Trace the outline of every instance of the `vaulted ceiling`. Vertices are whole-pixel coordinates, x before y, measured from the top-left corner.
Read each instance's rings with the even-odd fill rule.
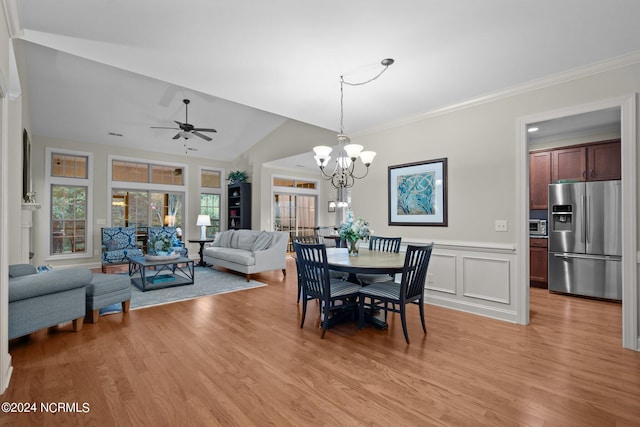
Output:
[[[27,91],[33,134],[92,143],[109,144],[184,155],[184,139],[172,140],[176,132],[150,126],[171,126],[185,119],[184,98],[190,99],[189,122],[199,127],[216,128],[210,143],[196,137],[188,140],[188,146],[199,150],[197,156],[231,161],[289,118],[336,131],[339,126],[340,75],[351,81],[367,80],[381,70],[380,61],[388,56],[396,61],[381,78],[366,86],[345,87],[344,131],[354,133],[406,119],[552,75],[640,51],[640,2],[633,0],[540,0],[534,1],[488,0],[424,1],[408,0],[332,0],[305,2],[299,0],[255,1],[60,0],[47,2],[32,0],[3,0],[15,25],[16,49],[23,49],[26,60]]]

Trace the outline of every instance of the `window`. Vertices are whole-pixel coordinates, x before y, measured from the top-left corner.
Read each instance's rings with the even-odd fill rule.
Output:
[[[88,156],[81,156],[58,153],[53,153],[51,156],[51,176],[54,177],[80,178],[85,179],[88,177]]]
[[[221,198],[219,194],[201,194],[201,212],[200,214],[209,216],[211,221],[211,226],[207,226],[207,238],[212,238],[216,233],[220,231],[220,200]]]
[[[112,189],[111,214],[111,222],[112,226],[133,226],[137,227],[158,226],[166,226],[183,227],[184,209],[184,194],[176,192],[165,192],[141,190]]]
[[[92,233],[91,222],[91,171],[92,159],[91,154],[71,151],[47,148],[46,153],[47,157],[46,170],[48,211],[50,220],[47,225],[47,234],[49,238],[48,252],[50,258],[91,257],[92,253],[91,237]]]
[[[184,168],[172,165],[162,165],[139,162],[119,160],[112,160],[112,181],[160,184],[173,185],[183,185],[183,176]]]
[[[280,187],[298,188],[311,189],[316,189],[318,184],[314,181],[310,181],[297,179],[278,177],[273,177],[273,186]]]
[[[151,161],[110,156],[109,160],[111,177],[109,184],[111,195],[110,220],[111,226],[132,226],[142,228],[138,234],[142,235],[147,226],[171,226],[183,229],[178,231],[180,237],[184,232],[185,222],[185,201],[187,197],[187,189],[184,184],[185,178],[186,166],[174,163],[151,162]]]
[[[87,194],[87,187],[80,187],[57,185],[51,185],[51,239],[50,252],[53,254],[69,254],[78,252],[82,253],[86,252]]]
[[[205,188],[221,188],[221,171],[207,170],[201,170],[201,186]]]
[[[221,230],[221,218],[222,182],[223,170],[200,169],[200,214],[209,216],[211,221],[211,226],[207,226],[207,238],[214,238],[215,234]]]

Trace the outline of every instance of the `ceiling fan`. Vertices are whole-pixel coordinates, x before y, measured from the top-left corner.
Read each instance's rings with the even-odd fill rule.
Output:
[[[212,132],[216,133],[217,131],[211,128],[197,128],[193,125],[188,122],[188,106],[191,100],[187,99],[184,99],[183,102],[185,105],[185,121],[184,123],[174,120],[174,121],[179,127],[152,127],[150,128],[163,129],[172,129],[180,131],[171,139],[177,139],[181,138],[188,139],[193,135],[194,135],[211,142],[212,138],[199,132]]]

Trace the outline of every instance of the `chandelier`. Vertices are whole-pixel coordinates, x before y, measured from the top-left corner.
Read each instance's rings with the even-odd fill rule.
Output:
[[[367,81],[355,83],[345,81],[344,76],[340,76],[340,132],[337,136],[338,142],[338,147],[336,155],[335,163],[331,172],[326,172],[331,168],[327,168],[331,159],[330,155],[332,148],[328,146],[317,146],[313,148],[315,155],[314,157],[321,171],[323,179],[329,180],[335,189],[349,188],[353,186],[356,179],[362,179],[368,174],[369,168],[376,154],[374,151],[364,151],[364,146],[357,144],[351,144],[349,138],[344,132],[343,124],[344,112],[343,100],[344,96],[344,85],[353,86],[360,86],[372,82],[382,75],[387,68],[394,63],[394,59],[388,58],[381,61],[383,68],[377,75]],[[366,169],[363,175],[359,176],[355,174],[355,163],[359,157]]]

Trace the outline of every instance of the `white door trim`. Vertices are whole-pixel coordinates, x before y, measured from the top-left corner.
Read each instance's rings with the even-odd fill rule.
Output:
[[[622,232],[623,236],[622,261],[623,296],[622,307],[622,344],[624,348],[639,350],[638,325],[637,250],[637,220],[636,209],[637,195],[636,146],[637,142],[636,129],[636,93],[628,95],[617,97],[583,105],[572,106],[567,108],[518,118],[516,126],[518,181],[519,194],[517,210],[517,215],[520,227],[517,237],[518,259],[518,274],[520,286],[518,286],[518,324],[529,324],[529,239],[527,226],[529,211],[529,162],[527,142],[527,124],[615,107],[621,107],[622,195]]]

